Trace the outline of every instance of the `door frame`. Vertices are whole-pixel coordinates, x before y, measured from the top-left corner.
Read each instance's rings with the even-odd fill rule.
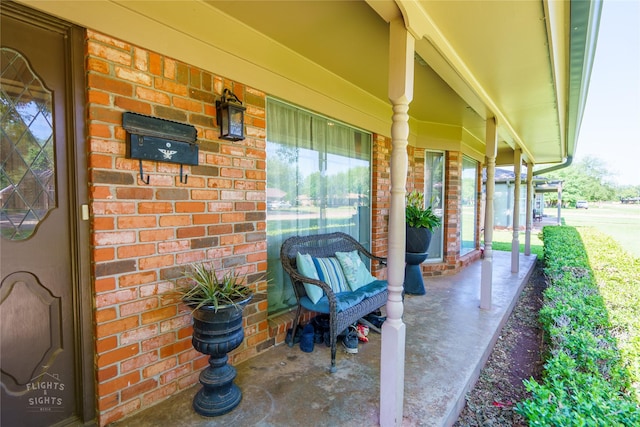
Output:
[[[87,158],[85,124],[86,87],[84,59],[85,55],[85,29],[41,12],[13,2],[3,2],[2,14],[65,36],[66,89],[64,95],[66,104],[67,150],[67,170],[69,198],[67,202],[69,207],[70,242],[73,254],[71,258],[72,289],[72,304],[74,308],[74,345],[76,380],[76,407],[79,412],[80,422],[86,425],[94,425],[96,421],[96,384],[93,299],[93,283],[91,275],[90,222],[87,210],[89,205]],[[87,214],[83,219],[83,204]]]

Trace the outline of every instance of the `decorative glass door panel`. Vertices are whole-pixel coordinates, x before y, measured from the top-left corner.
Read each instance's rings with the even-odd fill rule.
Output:
[[[21,240],[29,238],[34,232],[37,226],[55,204],[55,195],[54,140],[52,114],[52,94],[33,71],[24,57],[12,49],[2,47],[0,61],[2,65],[0,79],[1,83],[0,100],[0,115],[2,163],[0,169],[0,226],[2,237],[11,240]]]

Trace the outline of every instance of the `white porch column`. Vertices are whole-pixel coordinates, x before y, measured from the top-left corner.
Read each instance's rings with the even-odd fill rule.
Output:
[[[524,252],[526,256],[531,255],[531,235],[533,216],[533,163],[527,163],[527,185],[526,208],[526,219],[525,242],[525,250]]]
[[[486,201],[484,231],[484,258],[481,265],[481,281],[480,304],[480,309],[491,309],[492,277],[492,265],[493,259],[492,242],[494,219],[495,170],[497,151],[497,126],[495,118],[488,118],[486,122]]]
[[[380,403],[380,427],[401,426],[403,415],[405,343],[406,327],[402,320],[403,310],[403,301],[402,296],[404,280],[405,254],[405,201],[408,160],[407,150],[409,130],[408,115],[409,104],[413,97],[414,48],[415,40],[405,28],[403,18],[390,21],[389,90],[389,98],[392,104],[393,112],[391,132],[392,146],[390,172],[391,193],[389,221],[387,274],[389,295],[386,307],[387,318],[382,327]]]
[[[561,218],[562,197],[562,181],[559,181],[558,186],[558,190],[557,197],[558,201],[557,206],[557,225],[562,225]]]
[[[512,237],[511,264],[511,272],[516,274],[519,270],[519,231],[520,225],[519,221],[520,217],[520,202],[521,180],[521,162],[522,150],[518,148],[514,152],[514,171],[515,175],[514,198],[513,216],[512,225],[513,230]]]

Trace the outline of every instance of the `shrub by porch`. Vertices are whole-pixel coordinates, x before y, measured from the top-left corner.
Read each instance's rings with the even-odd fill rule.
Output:
[[[545,293],[545,304],[540,313],[541,322],[549,339],[551,356],[545,366],[545,377],[541,384],[533,380],[526,383],[528,389],[532,394],[532,398],[518,405],[517,410],[527,417],[531,425],[638,425],[640,421],[640,408],[632,396],[629,378],[615,341],[611,334],[611,325],[606,307],[593,275],[585,249],[579,234],[574,227],[545,227],[543,231],[546,272],[550,282],[549,287]]]

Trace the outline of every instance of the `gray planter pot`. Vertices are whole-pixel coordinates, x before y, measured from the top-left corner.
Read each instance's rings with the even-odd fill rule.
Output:
[[[192,343],[194,348],[201,353],[210,355],[209,365],[200,375],[199,380],[203,387],[196,394],[193,401],[194,410],[200,415],[212,417],[226,414],[235,408],[240,402],[242,398],[242,394],[239,388],[233,381],[236,376],[235,368],[227,364],[228,358],[227,353],[238,347],[244,339],[244,332],[242,324],[244,308],[253,297],[249,297],[235,305],[230,305],[219,307],[217,313],[213,306],[203,306],[193,312],[193,330]]]
[[[424,253],[428,252],[428,249],[431,242],[432,235],[432,231],[426,228],[419,228],[411,227],[407,225],[406,228],[406,252],[413,253]]]

